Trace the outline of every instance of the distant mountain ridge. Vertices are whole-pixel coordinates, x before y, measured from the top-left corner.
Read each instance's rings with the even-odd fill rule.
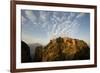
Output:
[[[51,40],[50,41],[46,46],[40,46],[36,47],[35,53],[35,57],[34,60],[39,62],[40,60],[40,62],[43,61],[56,61],[71,60],[83,60],[90,59],[90,49],[86,42],[82,40],[76,39],[65,37],[61,37]]]

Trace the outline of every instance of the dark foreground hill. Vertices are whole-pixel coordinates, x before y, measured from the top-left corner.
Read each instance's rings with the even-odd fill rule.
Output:
[[[64,38],[66,37],[62,38],[61,37],[54,39],[49,42],[48,45],[44,46],[40,46],[36,47],[35,54],[35,56],[34,61],[38,62],[45,61],[57,61],[72,60],[83,60],[90,59],[90,49],[86,42],[83,41],[83,40],[68,38]]]
[[[32,60],[30,54],[30,49],[28,45],[23,41],[21,41],[21,62],[24,63],[28,62],[32,62]]]

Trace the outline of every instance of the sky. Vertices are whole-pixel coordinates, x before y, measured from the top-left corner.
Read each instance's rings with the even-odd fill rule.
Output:
[[[44,45],[48,44],[50,40],[58,37],[69,37],[78,39],[83,40],[89,44],[90,42],[90,13],[75,12],[59,11],[54,11],[38,10],[23,10],[22,8],[21,13],[21,35],[22,40],[29,44],[38,43],[39,43],[43,45]]]

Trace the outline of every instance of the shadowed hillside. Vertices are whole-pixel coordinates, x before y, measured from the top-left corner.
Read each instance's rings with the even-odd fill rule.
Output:
[[[63,38],[59,37],[59,38],[54,39],[49,42],[48,45],[44,46],[45,47],[41,46],[36,47],[35,54],[35,58],[33,59],[37,62],[46,61],[56,61],[71,60],[83,60],[90,59],[90,49],[88,45],[82,40],[75,39],[69,38]]]
[[[30,54],[30,49],[28,45],[23,41],[21,41],[21,62],[23,63],[28,62],[32,62],[32,60]]]

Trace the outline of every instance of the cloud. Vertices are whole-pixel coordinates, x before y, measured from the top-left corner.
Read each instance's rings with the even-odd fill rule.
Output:
[[[75,13],[71,12],[68,17],[67,19],[70,20],[75,16]]]
[[[80,18],[84,16],[86,14],[84,13],[79,13],[76,17],[76,18]]]
[[[43,11],[40,11],[40,19],[42,19],[42,21],[46,21],[47,19],[47,13]]]
[[[74,34],[78,33],[79,30],[80,23],[78,22],[77,18],[80,18],[85,15],[84,14],[81,14],[81,13],[77,15],[75,13],[70,13],[67,18],[63,16],[62,19],[65,19],[65,21],[62,20],[60,20],[63,23],[57,25],[57,29],[55,30],[55,32],[52,33],[57,37],[62,36],[62,34],[67,34],[65,36],[68,36],[69,35],[70,37],[73,36]],[[76,17],[75,19],[74,17]],[[57,18],[57,15],[56,18]],[[74,18],[74,19],[73,18]],[[72,20],[73,19],[73,20]]]
[[[69,15],[68,16],[63,15],[61,18],[59,18],[59,15],[57,15],[57,12],[55,12],[53,13],[52,22],[56,22],[52,25],[51,31],[48,32],[50,33],[50,36],[54,38],[55,37],[55,38],[63,35],[62,34],[66,34],[65,36],[68,36],[68,34],[73,34],[74,32],[73,31],[76,31],[72,29],[77,27],[76,26],[74,26],[74,24],[73,24],[76,21],[76,19],[72,20],[74,16],[75,17],[76,14],[75,13],[69,13]],[[78,26],[77,26],[78,27]]]
[[[77,22],[79,21],[77,20],[85,15],[85,13],[81,13],[71,12],[59,12],[55,11],[57,12],[53,11],[48,12],[50,11],[36,11],[34,12],[38,12],[36,14],[31,10],[25,10],[25,14],[26,16],[30,21],[31,22],[32,22],[34,26],[32,27],[36,26],[41,28],[42,30],[41,31],[45,30],[46,32],[46,36],[47,34],[49,38],[53,38],[56,37],[54,38],[61,36],[63,35],[61,34],[66,34],[63,36],[69,36],[67,35],[72,36],[75,34],[79,31],[79,28],[81,23]],[[25,22],[26,21],[25,17],[22,16],[22,22]],[[38,18],[37,16],[38,14]]]
[[[36,21],[36,17],[33,13],[32,10],[25,10],[25,14],[28,19],[34,24],[36,24],[35,21]]]
[[[44,11],[40,11],[39,13],[39,17],[40,25],[44,28],[47,27],[48,23],[47,17],[48,19],[48,13]],[[41,24],[42,24],[43,25],[41,25]]]
[[[26,23],[25,22],[28,20],[23,16],[21,16],[21,19],[22,25]]]

